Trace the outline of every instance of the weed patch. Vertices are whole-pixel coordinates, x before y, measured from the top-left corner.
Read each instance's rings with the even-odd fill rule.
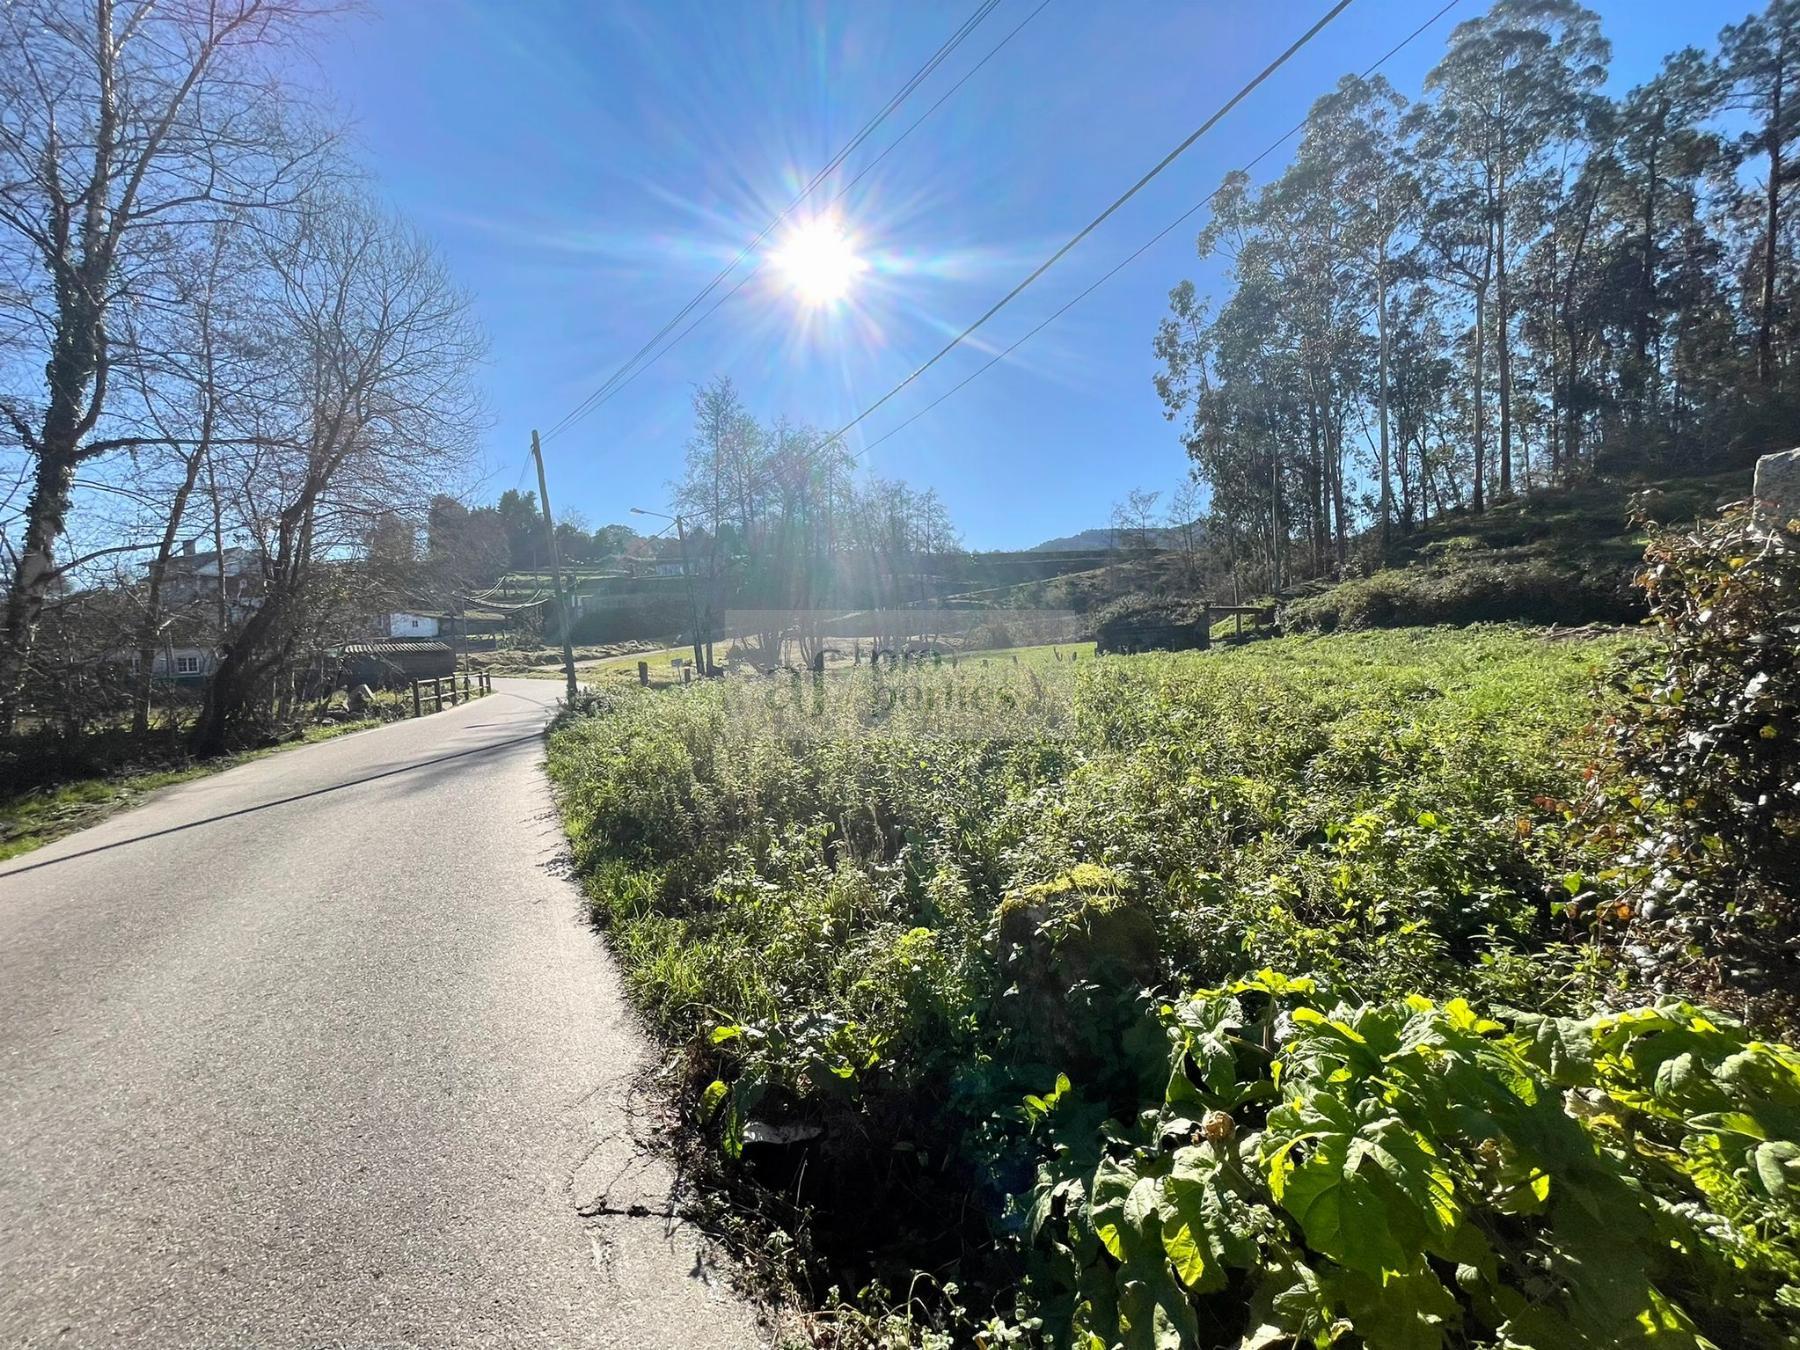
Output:
[[[1566,1148],[1550,1209],[1642,1187],[1654,1150],[1627,1157],[1559,1105],[1571,1085],[1476,1045],[1491,1036],[1536,1037],[1619,996],[1617,971],[1564,904],[1597,675],[1633,638],[1549,642],[1517,628],[1289,637],[1223,652],[915,669],[601,693],[553,731],[548,758],[580,870],[639,1007],[681,1053],[688,1112],[731,1182],[781,1197],[794,1283],[813,1306],[834,1309],[821,1344],[1296,1344],[1351,1325],[1366,1345],[1493,1339],[1517,1291],[1586,1239],[1572,1210],[1509,1217],[1502,1191],[1530,1181],[1532,1150]],[[1485,1087],[1526,1094],[1485,1126],[1454,1103],[1460,1077],[1437,1084],[1414,1106],[1384,1099],[1392,1072],[1452,1073],[1422,1046],[1455,1033]],[[1620,1310],[1678,1327],[1720,1247],[1696,1265],[1648,1272],[1607,1310],[1556,1285],[1575,1326]],[[1317,1187],[1318,1204],[1398,1205],[1388,1182],[1357,1167],[1383,1150],[1415,1159],[1390,1180],[1423,1217],[1383,1214],[1389,1246],[1329,1235],[1303,1190],[1335,1165],[1352,1187]],[[1308,1035],[1334,1020],[1374,1046],[1361,1018],[1383,1027],[1380,1052],[1346,1085]],[[1792,1251],[1779,1243],[1732,1318],[1776,1308]],[[1182,1009],[1236,999],[1203,1027]],[[1444,1023],[1504,1006],[1505,1024]],[[1477,1295],[1453,1276],[1460,1261],[1488,1282]],[[1381,1133],[1395,1112],[1412,1144]],[[1671,1182],[1669,1205],[1700,1203]]]

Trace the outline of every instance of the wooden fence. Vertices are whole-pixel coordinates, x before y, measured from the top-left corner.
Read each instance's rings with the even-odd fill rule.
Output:
[[[491,693],[491,677],[486,671],[416,680],[411,684],[413,717],[424,715],[428,703],[430,712],[441,711],[447,701],[452,707],[461,701]]]

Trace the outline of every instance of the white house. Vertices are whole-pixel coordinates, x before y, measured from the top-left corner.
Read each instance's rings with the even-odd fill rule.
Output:
[[[163,577],[164,601],[172,607],[186,606],[218,596],[222,591],[232,611],[255,608],[262,581],[255,557],[249,549],[229,546],[222,552],[198,552],[195,539],[185,541],[182,551],[168,558]]]
[[[407,638],[437,638],[440,633],[440,621],[439,616],[399,611],[387,615],[387,636],[394,639]]]
[[[152,663],[152,674],[160,681],[172,681],[176,683],[200,682],[212,673],[218,661],[217,653],[209,648],[193,646],[157,647]],[[133,671],[140,669],[140,656],[136,651],[116,653],[116,658]]]

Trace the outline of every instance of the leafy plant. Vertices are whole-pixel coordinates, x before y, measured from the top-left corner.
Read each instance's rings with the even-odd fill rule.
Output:
[[[1097,1123],[1071,1083],[1027,1105],[1044,1153],[1020,1238],[1035,1255],[1026,1319],[1053,1344],[1135,1347],[1345,1345],[1405,1349],[1471,1344],[1541,1347],[1788,1345],[1800,1330],[1796,1201],[1800,1196],[1800,1057],[1678,1003],[1586,1020],[1522,1017],[1509,1026],[1456,999],[1324,1005],[1313,982],[1268,972],[1156,1007],[1168,1074],[1160,1099],[1130,1122]]]
[[[1617,696],[1589,802],[1607,864],[1602,895],[1631,926],[1631,947],[1649,983],[1751,999],[1767,1015],[1794,1017],[1800,980],[1800,646],[1800,523],[1767,520],[1743,504],[1686,532],[1660,536],[1651,543],[1641,579],[1661,642],[1615,672]]]

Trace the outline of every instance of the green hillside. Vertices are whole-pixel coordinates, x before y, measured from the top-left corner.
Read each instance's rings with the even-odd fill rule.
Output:
[[[1409,536],[1395,536],[1383,561],[1372,538],[1365,537],[1366,573],[1334,584],[1310,586],[1282,609],[1283,626],[1291,631],[1326,631],[1434,624],[1509,621],[1566,626],[1633,623],[1644,616],[1643,600],[1632,583],[1648,538],[1644,521],[1673,526],[1688,524],[1727,502],[1749,496],[1750,472],[1741,470],[1725,474],[1654,481],[1602,480],[1540,492],[1496,505],[1481,515],[1453,514]]]

